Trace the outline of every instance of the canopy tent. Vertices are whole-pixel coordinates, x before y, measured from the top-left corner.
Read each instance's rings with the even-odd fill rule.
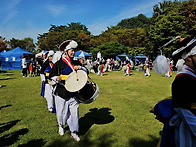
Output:
[[[116,60],[122,60],[117,56],[116,56]]]
[[[78,51],[75,53],[75,57],[91,57],[91,55],[83,51]]]
[[[7,50],[2,50],[4,51],[0,52],[0,54],[3,53],[7,52]]]
[[[1,61],[1,69],[4,70],[19,70],[23,69],[21,67],[22,59],[21,57],[23,56],[32,54],[32,53],[22,49],[20,47],[16,47],[15,49],[8,51],[4,53],[0,53]]]
[[[35,55],[36,58],[41,57],[42,57],[42,54],[44,54],[48,51],[43,50],[43,51]]]
[[[136,56],[134,57],[140,61],[140,62],[144,63],[146,59],[147,58],[149,57],[143,54],[139,54]]]
[[[125,60],[127,56],[130,60],[131,58],[132,57],[128,54],[126,53],[122,53],[116,56],[117,61],[118,60]]]
[[[139,61],[136,57],[135,60],[136,62],[140,62]]]

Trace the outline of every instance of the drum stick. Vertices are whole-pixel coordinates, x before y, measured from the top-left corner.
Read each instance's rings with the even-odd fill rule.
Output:
[[[79,81],[78,74],[77,75],[77,70],[75,70],[76,74],[76,80]]]

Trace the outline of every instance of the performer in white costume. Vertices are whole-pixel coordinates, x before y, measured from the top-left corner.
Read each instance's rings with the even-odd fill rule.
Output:
[[[53,111],[54,105],[54,98],[52,92],[53,94],[53,89],[52,84],[51,86],[48,82],[49,77],[49,73],[53,66],[52,57],[54,53],[54,51],[50,51],[46,53],[46,57],[45,61],[42,66],[40,74],[42,83],[42,90],[41,95],[46,98],[48,110],[51,112]]]
[[[55,95],[55,100],[57,119],[59,127],[59,133],[60,135],[64,135],[64,125],[68,124],[69,128],[71,132],[71,137],[75,139],[73,140],[80,141],[80,139],[77,133],[79,132],[79,114],[78,110],[79,104],[76,98],[76,93],[67,91],[63,85],[61,84],[65,84],[65,81],[69,74],[74,71],[81,70],[81,69],[87,72],[87,70],[85,67],[81,66],[81,64],[79,61],[73,60],[75,54],[75,50],[73,49],[76,49],[78,45],[74,40],[67,40],[60,44],[59,48],[60,50],[65,52],[65,57],[64,57],[55,63],[50,73],[50,77],[53,81],[57,82],[56,89],[54,93]]]

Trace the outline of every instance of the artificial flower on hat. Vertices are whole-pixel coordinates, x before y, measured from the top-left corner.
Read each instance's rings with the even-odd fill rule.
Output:
[[[74,49],[77,48],[78,45],[76,41],[72,40],[67,40],[63,42],[59,45],[59,50],[64,51],[66,51],[70,49]]]
[[[51,50],[46,53],[45,54],[45,60],[49,59],[47,58],[54,55],[54,52],[55,51]]]

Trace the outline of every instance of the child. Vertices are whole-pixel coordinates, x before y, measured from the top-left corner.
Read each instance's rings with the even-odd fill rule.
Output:
[[[32,77],[33,68],[32,63],[30,63],[29,68],[29,73],[30,73],[29,77]]]

